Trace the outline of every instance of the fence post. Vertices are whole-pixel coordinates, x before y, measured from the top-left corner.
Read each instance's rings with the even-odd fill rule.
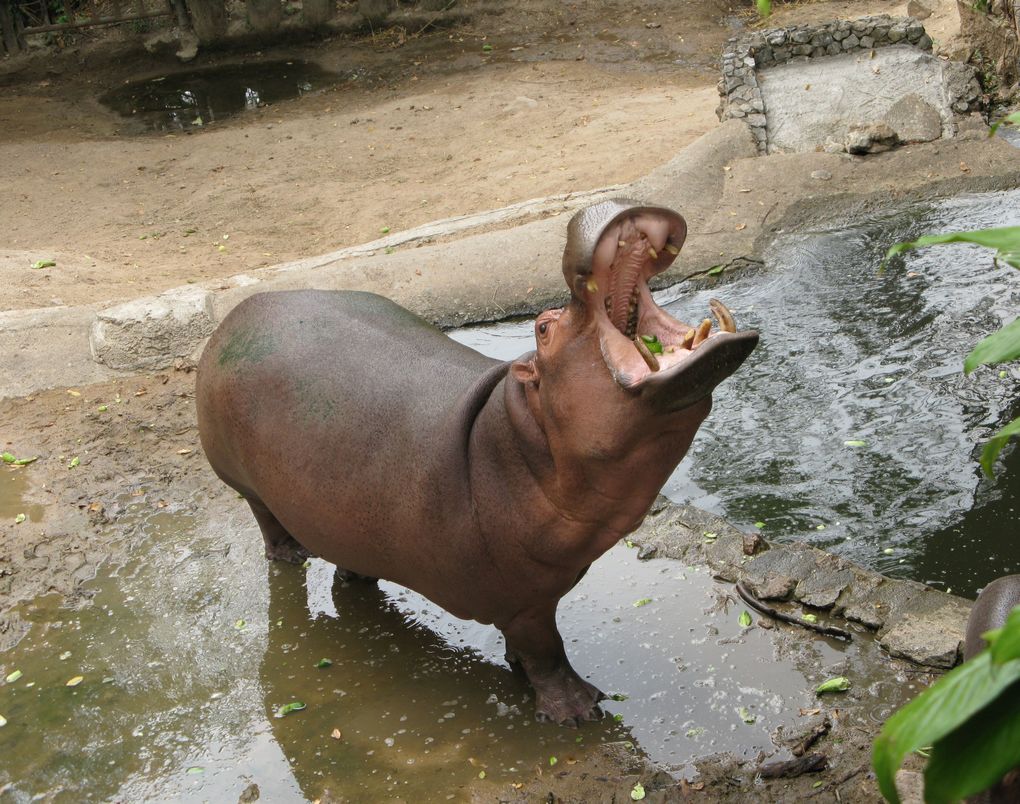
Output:
[[[15,54],[25,48],[25,42],[18,29],[13,8],[12,0],[0,0],[0,31],[4,48],[9,54]]]

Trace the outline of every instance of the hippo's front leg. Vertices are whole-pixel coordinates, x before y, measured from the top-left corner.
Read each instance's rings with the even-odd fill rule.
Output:
[[[597,702],[606,697],[600,690],[580,677],[569,663],[555,622],[556,601],[552,605],[533,608],[519,612],[510,622],[500,628],[506,640],[508,662],[522,668],[536,693],[536,719],[576,727],[582,722],[602,719],[603,713]]]

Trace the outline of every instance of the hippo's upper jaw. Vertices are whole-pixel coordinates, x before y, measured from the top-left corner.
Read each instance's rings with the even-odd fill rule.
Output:
[[[656,400],[658,406],[678,411],[709,395],[716,385],[736,370],[757,344],[758,334],[752,330],[738,333],[731,313],[719,300],[711,299],[710,307],[717,329],[708,317],[695,327],[673,318],[654,302],[647,281],[671,265],[686,237],[686,224],[680,215],[668,209],[636,205],[628,201],[613,200],[585,209],[571,221],[564,259],[564,274],[572,294],[572,301],[597,333],[602,356],[614,380],[624,388]]]

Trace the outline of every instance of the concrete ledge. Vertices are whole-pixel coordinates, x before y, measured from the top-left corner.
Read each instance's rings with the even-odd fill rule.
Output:
[[[155,296],[129,302],[99,312],[90,327],[89,336],[90,351],[94,360],[114,369],[129,370],[148,370],[169,367],[176,358],[187,357],[215,328],[211,292],[197,286],[182,286]]]
[[[959,661],[971,602],[915,582],[892,579],[805,544],[770,544],[764,541],[753,555],[744,554],[745,534],[723,519],[691,506],[677,506],[661,498],[641,527],[629,539],[642,546],[643,554],[708,565],[720,579],[731,582],[744,581],[762,600],[782,600],[799,603],[858,623],[877,632],[879,644],[894,656],[939,669],[949,669]]]

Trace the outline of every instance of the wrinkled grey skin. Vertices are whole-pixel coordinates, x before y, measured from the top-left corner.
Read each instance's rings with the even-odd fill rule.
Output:
[[[964,659],[969,660],[986,648],[987,644],[982,637],[983,633],[1001,627],[1014,607],[1020,606],[1020,574],[1000,577],[988,584],[980,593],[972,609],[967,626],[964,647]],[[1020,768],[1014,768],[995,786],[979,795],[968,799],[973,804],[1017,804],[1020,800]]]
[[[705,342],[680,369],[640,386],[622,388],[605,363],[599,341],[598,306],[574,298],[566,308],[544,312],[536,322],[537,350],[509,363],[492,360],[460,344],[392,302],[369,293],[298,291],[254,295],[233,309],[213,335],[199,365],[196,393],[201,442],[216,474],[245,497],[261,527],[269,558],[299,561],[309,554],[325,558],[350,575],[387,579],[416,590],[456,616],[496,625],[506,638],[508,660],[523,669],[536,692],[538,717],[569,725],[600,717],[602,693],[572,670],[556,626],[556,606],[598,556],[639,525],[663,483],[686,452],[711,403],[711,390],[740,365],[757,343],[757,333],[721,333]],[[583,212],[589,239],[629,218],[627,203]],[[639,225],[679,233],[682,219],[672,211],[642,207]],[[594,246],[568,241],[568,254]],[[644,236],[634,225],[628,230],[640,246]]]

